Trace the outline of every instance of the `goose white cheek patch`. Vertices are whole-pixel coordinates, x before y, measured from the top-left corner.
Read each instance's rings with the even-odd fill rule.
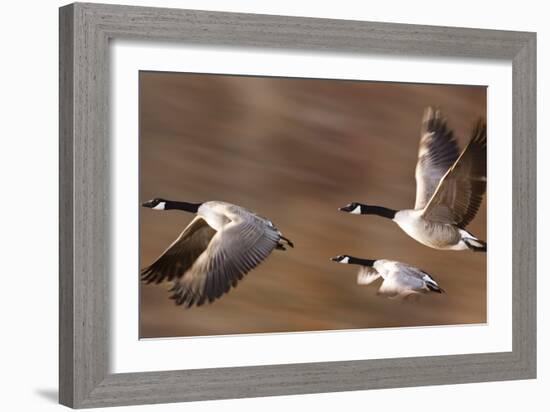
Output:
[[[358,205],[358,206],[349,213],[353,214],[361,214],[361,206]]]
[[[155,210],[165,210],[165,202],[160,202],[160,203],[156,205],[156,206],[151,209]]]
[[[349,257],[346,257],[341,260],[340,261],[339,263],[345,264],[349,263]]]

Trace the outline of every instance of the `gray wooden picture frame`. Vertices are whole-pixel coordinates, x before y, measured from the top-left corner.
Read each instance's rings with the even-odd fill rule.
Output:
[[[60,8],[60,343],[59,399],[62,404],[75,408],[296,394],[536,378],[536,37],[534,33],[261,15],[76,3]],[[200,45],[221,45],[317,51],[414,55],[441,57],[503,59],[513,64],[513,346],[510,352],[279,365],[115,374],[109,373],[109,240],[108,236],[109,150],[109,43],[110,39],[135,39],[184,42]]]

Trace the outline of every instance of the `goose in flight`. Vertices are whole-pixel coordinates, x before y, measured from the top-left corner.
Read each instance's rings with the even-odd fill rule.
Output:
[[[219,201],[210,201],[202,203],[191,203],[155,198],[141,205],[154,210],[180,210],[193,213],[197,215],[178,237],[152,264],[141,271],[141,280],[147,283],[173,282],[171,299],[178,305],[189,307],[215,301],[226,293],[242,279],[244,275],[257,266],[275,249],[286,250],[285,246],[293,247],[293,243],[282,235],[272,222],[242,207]]]
[[[331,258],[332,261],[343,264],[353,264],[361,266],[357,275],[357,284],[362,285],[369,285],[381,277],[383,281],[378,291],[379,294],[395,298],[405,298],[411,295],[433,292],[438,293],[444,292],[430,275],[422,270],[404,263],[384,259],[374,260],[357,258],[347,255],[341,255]]]
[[[376,206],[353,202],[338,210],[354,214],[372,214],[393,220],[396,224],[412,238],[429,247],[442,250],[463,250],[486,251],[486,244],[464,229],[474,218],[481,204],[486,188],[486,122],[480,119],[474,126],[470,141],[460,154],[452,131],[448,127],[439,110],[428,108],[424,114],[418,157],[415,174],[416,180],[416,200],[414,209],[396,210],[380,206]]]

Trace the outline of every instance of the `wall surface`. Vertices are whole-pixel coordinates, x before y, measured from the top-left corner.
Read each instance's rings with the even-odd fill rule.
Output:
[[[1,128],[0,173],[2,184],[0,207],[3,280],[0,304],[0,321],[3,326],[0,361],[3,389],[2,410],[62,410],[57,403],[57,192],[58,56],[57,9],[64,2],[52,1],[8,2],[2,6],[3,22],[1,26],[3,58],[0,67],[2,90],[0,99],[2,118]],[[209,0],[179,1],[127,1],[126,4],[303,16],[531,31],[538,31],[538,137],[548,135],[550,124],[542,115],[550,110],[542,92],[549,93],[550,32],[543,3],[529,0],[521,2],[466,1],[443,4],[438,1],[355,2],[344,0],[337,2],[299,2],[287,0],[257,2]],[[369,409],[437,411],[443,408],[447,411],[480,410],[485,409],[507,411],[523,409],[544,410],[548,403],[547,392],[550,388],[547,348],[550,333],[548,324],[549,305],[543,294],[549,283],[541,267],[538,281],[539,355],[537,380],[314,395],[207,402],[182,405],[135,406],[134,410],[161,411],[176,410],[201,411],[238,409],[242,411],[297,409],[328,411],[344,407]],[[549,151],[549,140],[539,138],[539,180],[538,210],[548,210],[548,189],[543,183],[550,170],[541,156]],[[547,216],[541,215],[539,219],[539,234],[549,229]],[[539,235],[539,257],[548,249],[548,241]]]

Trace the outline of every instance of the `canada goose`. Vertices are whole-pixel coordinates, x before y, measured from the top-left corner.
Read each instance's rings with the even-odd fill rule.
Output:
[[[357,283],[360,285],[369,285],[382,276],[383,281],[378,291],[379,294],[385,295],[391,297],[406,297],[415,294],[433,292],[440,293],[444,292],[430,275],[422,270],[404,263],[383,259],[377,260],[363,259],[354,257],[347,255],[341,255],[330,259],[338,263],[359,265],[360,269],[357,276]]]
[[[282,235],[272,222],[248,210],[232,204],[219,201],[210,201],[202,203],[191,203],[155,198],[141,205],[154,210],[181,210],[198,214],[172,244],[152,264],[141,271],[141,279],[147,283],[166,281],[173,281],[171,298],[178,305],[189,307],[213,301],[229,291],[248,272],[266,259],[273,249],[286,250],[285,245],[293,247],[293,243]]]
[[[415,174],[416,180],[416,200],[414,209],[396,210],[380,206],[375,206],[353,202],[338,210],[354,214],[372,214],[391,219],[412,238],[429,247],[444,250],[463,250],[486,251],[486,244],[464,229],[475,216],[481,204],[486,188],[486,122],[480,119],[473,129],[471,140],[459,155],[457,144],[452,131],[447,128],[446,120],[442,117],[439,111],[428,108],[424,114],[420,144]]]

